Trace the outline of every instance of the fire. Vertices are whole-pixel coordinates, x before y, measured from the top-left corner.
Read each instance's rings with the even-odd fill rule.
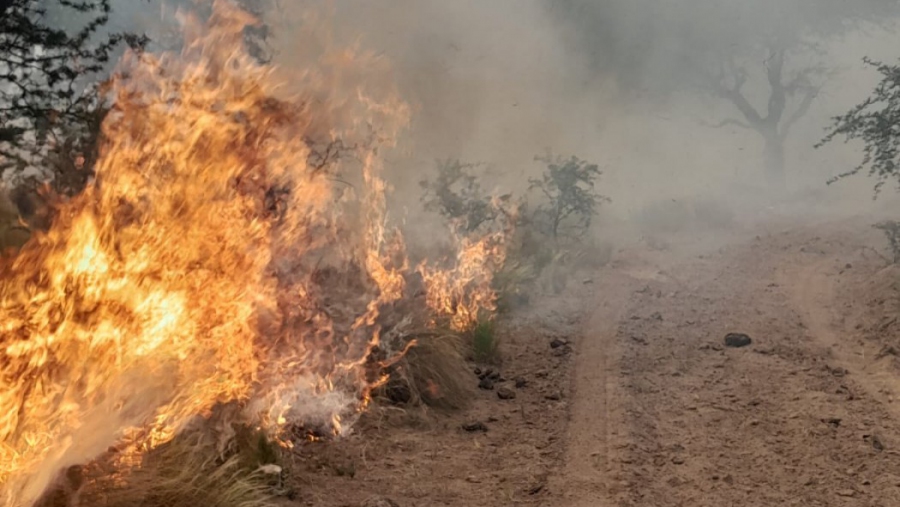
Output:
[[[471,330],[485,314],[489,317],[496,308],[496,294],[492,287],[493,274],[501,267],[505,257],[504,239],[507,235],[498,233],[478,240],[462,239],[460,250],[451,268],[446,270],[436,269],[426,264],[419,266],[419,271],[424,279],[427,305],[431,308],[438,319],[446,320],[452,330],[462,332]]]
[[[134,453],[166,442],[198,417],[210,417],[216,407],[234,403],[244,421],[275,433],[289,423],[330,423],[336,430],[366,402],[372,386],[384,380],[366,371],[369,354],[379,343],[379,309],[402,298],[407,270],[401,235],[385,228],[385,183],[380,177],[379,148],[389,147],[408,116],[406,106],[389,93],[371,97],[356,87],[345,93],[338,70],[327,76],[308,71],[298,75],[256,62],[243,50],[243,29],[256,21],[224,0],[217,0],[207,23],[181,13],[184,41],[180,53],[126,54],[114,83],[115,108],[104,124],[104,144],[93,182],[83,193],[60,205],[50,231],[34,236],[16,257],[0,261],[0,475],[0,502],[11,507],[29,507],[63,468],[89,461],[123,440]],[[502,258],[502,241],[493,237],[466,243],[452,271],[419,266],[426,283],[428,303],[460,329],[469,326],[480,310],[494,307],[489,272]],[[323,60],[322,66],[360,66],[360,55],[344,52]],[[316,281],[329,270],[347,274],[337,283]],[[359,185],[355,194],[335,181],[339,179]],[[346,145],[347,157],[325,156]]]
[[[513,236],[518,214],[518,205],[496,197],[491,204],[497,211],[498,219],[490,223],[486,231],[468,237],[461,232],[465,229],[465,223],[451,224],[459,246],[456,258],[451,260],[449,267],[442,269],[423,263],[417,268],[425,283],[426,303],[438,320],[443,321],[454,331],[463,332],[472,330],[482,318],[492,318],[495,310],[497,296],[492,284],[494,275],[502,268],[506,258],[508,243]]]

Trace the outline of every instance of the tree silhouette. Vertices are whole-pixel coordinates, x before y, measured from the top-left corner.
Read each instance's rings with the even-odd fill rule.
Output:
[[[737,116],[704,123],[713,127],[736,126],[756,133],[763,144],[765,174],[772,189],[784,187],[785,179],[785,142],[794,127],[810,110],[822,86],[834,73],[827,51],[827,43],[867,27],[888,26],[900,16],[900,5],[894,0],[817,0],[758,0],[750,2],[711,0],[645,3],[626,0],[553,0],[554,11],[572,27],[570,38],[581,49],[588,49],[589,58],[597,71],[614,77],[622,87],[645,98],[665,98],[676,92],[699,91],[730,105]]]
[[[76,172],[61,177],[56,183],[60,191],[77,192],[87,180],[95,157],[100,125],[106,112],[103,82],[103,73],[115,52],[124,42],[138,50],[146,44],[146,38],[124,33],[101,35],[101,29],[108,22],[111,9],[110,0],[46,0],[42,3],[31,0],[0,0],[0,175],[21,177],[28,168],[51,173]],[[48,19],[48,7],[53,8],[59,18],[86,20],[75,30],[52,26]]]

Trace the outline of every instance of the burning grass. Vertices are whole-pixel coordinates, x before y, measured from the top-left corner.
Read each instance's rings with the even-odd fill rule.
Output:
[[[126,483],[103,488],[108,505],[179,505],[253,506],[265,501],[252,481],[243,483],[236,464],[183,448],[179,436],[193,423],[241,424],[262,429],[266,436],[290,447],[295,427],[324,427],[340,435],[369,401],[371,392],[402,366],[413,396],[454,407],[460,403],[458,347],[451,336],[421,337],[417,346],[410,340],[381,340],[399,326],[392,309],[403,299],[413,274],[423,280],[418,305],[457,331],[468,329],[483,311],[493,312],[492,272],[503,263],[504,233],[465,239],[455,259],[440,267],[425,262],[410,270],[400,234],[386,227],[385,184],[379,176],[381,156],[406,122],[406,107],[387,86],[370,95],[366,85],[378,79],[379,62],[368,55],[344,51],[324,55],[312,70],[299,74],[260,64],[244,52],[243,29],[256,21],[224,0],[217,0],[207,23],[182,12],[184,42],[180,53],[128,54],[120,64],[114,106],[103,125],[103,147],[95,168],[96,178],[81,194],[59,202],[48,231],[37,231],[16,256],[0,261],[0,355],[0,502],[9,507],[30,507],[61,471],[100,459],[110,446],[121,446],[116,461]],[[323,156],[331,146],[347,147],[336,157]],[[231,407],[224,420],[215,415],[221,406]]]

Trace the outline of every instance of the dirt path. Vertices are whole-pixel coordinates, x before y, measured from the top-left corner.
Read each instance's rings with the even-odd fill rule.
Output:
[[[883,263],[866,245],[882,245],[865,224],[852,222],[766,232],[758,231],[733,245],[671,261],[672,254],[627,252],[597,277],[595,301],[576,350],[573,396],[564,462],[552,479],[545,505],[598,506],[900,506],[900,408],[894,401],[900,393],[897,347],[891,349],[889,326],[878,321],[885,313],[866,300],[875,281],[886,276]],[[743,348],[724,348],[723,335],[740,331],[753,337],[753,345]]]

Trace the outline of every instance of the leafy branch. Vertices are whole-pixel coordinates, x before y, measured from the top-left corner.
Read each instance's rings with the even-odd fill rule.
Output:
[[[30,0],[2,0],[0,20],[0,174],[14,168],[19,174],[31,167],[38,167],[51,149],[83,166],[95,146],[99,131],[98,115],[106,114],[104,82],[100,77],[117,50],[124,44],[140,51],[147,43],[146,37],[125,33],[117,33],[101,37],[100,30],[108,23],[111,10],[111,0],[54,0],[61,10],[72,16],[86,16],[88,21],[73,33],[46,23],[47,9]]]
[[[882,75],[882,79],[870,96],[843,115],[834,118],[828,134],[816,145],[816,149],[843,135],[846,143],[852,140],[861,140],[863,144],[863,156],[861,162],[853,168],[829,180],[829,184],[868,168],[869,175],[879,178],[875,188],[876,197],[886,181],[893,178],[900,179],[900,114],[900,64],[890,65],[865,58],[863,62],[874,67]]]
[[[557,241],[565,229],[571,229],[576,236],[589,228],[593,217],[597,212],[597,207],[602,203],[610,200],[606,197],[599,195],[595,190],[595,182],[602,174],[597,165],[588,163],[573,156],[568,159],[544,157],[535,159],[547,164],[547,169],[540,179],[530,179],[530,189],[537,189],[545,196],[546,202],[536,207],[534,216],[536,224],[543,232]]]

